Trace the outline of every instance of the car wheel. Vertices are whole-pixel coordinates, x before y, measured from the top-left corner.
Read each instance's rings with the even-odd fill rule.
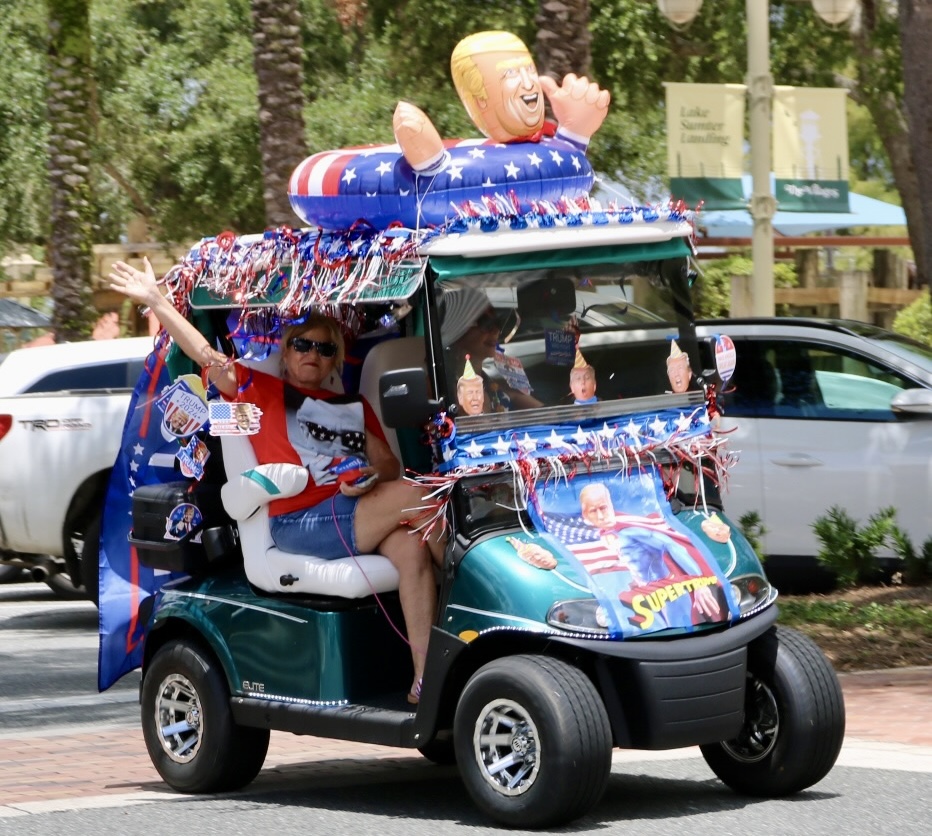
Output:
[[[496,660],[479,669],[468,682],[460,698],[455,715],[454,736],[456,758],[465,786],[479,809],[504,825],[534,828],[555,826],[582,816],[602,797],[611,767],[612,738],[605,707],[592,682],[579,670],[561,661],[543,656],[518,656]]]
[[[101,517],[98,513],[87,525],[81,539],[80,558],[79,562],[83,586],[86,597],[99,607],[99,558]]]
[[[65,572],[58,572],[45,578],[44,583],[60,598],[74,600],[86,598],[83,588],[74,585],[69,574]]]
[[[23,571],[22,567],[18,566],[4,564],[0,564],[0,584],[11,582],[18,579],[22,575]]]
[[[232,719],[229,690],[218,663],[197,645],[183,639],[168,643],[157,651],[144,676],[141,698],[142,727],[147,748],[153,764],[166,783],[176,790],[189,793],[223,792],[238,789],[253,780],[261,768],[268,750],[270,734],[268,730],[237,726]]]
[[[800,791],[820,781],[834,765],[842,745],[845,725],[843,695],[833,668],[817,646],[808,638],[791,629],[776,627],[750,645],[745,703],[745,724],[735,739],[700,747],[706,762],[723,782],[738,792],[759,797],[780,797]]]

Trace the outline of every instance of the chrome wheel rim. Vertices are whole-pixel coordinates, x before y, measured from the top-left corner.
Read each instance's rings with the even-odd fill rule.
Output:
[[[171,674],[163,680],[158,689],[155,710],[155,720],[162,748],[171,760],[177,763],[188,763],[197,755],[202,739],[202,714],[200,701],[196,690],[189,679],[179,674]]]
[[[540,763],[540,745],[538,731],[530,716],[518,703],[508,700],[496,700],[488,703],[479,713],[473,735],[474,754],[481,773],[486,781],[499,793],[506,796],[516,796],[527,792],[534,784],[538,776]]]
[[[745,709],[746,713],[744,726],[737,737],[720,745],[736,760],[747,763],[756,763],[767,757],[772,751],[779,736],[780,723],[778,706],[772,691],[767,685],[755,678],[749,678]]]

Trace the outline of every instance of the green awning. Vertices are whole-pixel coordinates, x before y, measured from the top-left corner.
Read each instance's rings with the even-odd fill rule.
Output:
[[[485,257],[443,256],[432,256],[429,262],[441,280],[449,280],[464,276],[515,271],[582,266],[596,264],[614,264],[684,258],[692,254],[685,238],[678,237],[665,241],[648,243],[545,250]]]

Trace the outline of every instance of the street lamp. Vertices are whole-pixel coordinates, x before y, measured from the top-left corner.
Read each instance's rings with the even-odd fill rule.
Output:
[[[773,276],[774,248],[772,219],[776,210],[776,202],[770,184],[772,162],[770,129],[773,92],[773,79],[770,71],[769,0],[746,0],[748,73],[747,77],[750,157],[752,181],[752,192],[749,207],[753,222],[751,300],[733,300],[733,314],[736,307],[755,316],[773,316],[775,309]],[[660,12],[678,27],[687,25],[697,16],[703,0],[656,0]],[[852,15],[858,0],[810,0],[817,14],[831,25],[840,25]]]

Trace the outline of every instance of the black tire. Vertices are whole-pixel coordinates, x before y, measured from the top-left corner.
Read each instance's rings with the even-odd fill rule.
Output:
[[[23,570],[21,566],[17,566],[6,564],[0,564],[0,584],[14,581],[19,579],[23,575]]]
[[[453,738],[447,732],[447,736],[434,738],[430,743],[418,748],[420,754],[437,765],[444,766],[455,764],[456,760],[455,748]]]
[[[477,806],[490,817],[507,826],[527,828],[551,827],[573,820],[589,811],[603,795],[611,767],[612,737],[605,707],[593,684],[580,670],[554,658],[524,655],[495,660],[481,668],[468,682],[458,702],[454,724],[455,755],[464,784]],[[498,771],[488,766],[507,758],[515,762]]]
[[[82,587],[75,586],[69,574],[65,572],[59,572],[47,577],[44,582],[59,598],[73,600],[84,599],[86,596]]]
[[[270,734],[268,730],[236,726],[231,715],[229,691],[223,674],[213,657],[195,644],[177,639],[159,649],[145,672],[141,697],[142,727],[147,748],[153,764],[165,782],[179,792],[194,793],[224,792],[239,789],[253,780],[260,770],[268,750]]]
[[[842,746],[845,724],[843,695],[833,668],[816,644],[795,630],[775,626],[749,647],[745,726],[736,739],[700,747],[706,762],[723,782],[740,793],[758,797],[781,797],[806,789],[821,780],[833,767]]]
[[[80,558],[80,568],[82,583],[86,597],[99,607],[99,560],[101,517],[98,513],[87,525],[84,532],[83,543]]]

